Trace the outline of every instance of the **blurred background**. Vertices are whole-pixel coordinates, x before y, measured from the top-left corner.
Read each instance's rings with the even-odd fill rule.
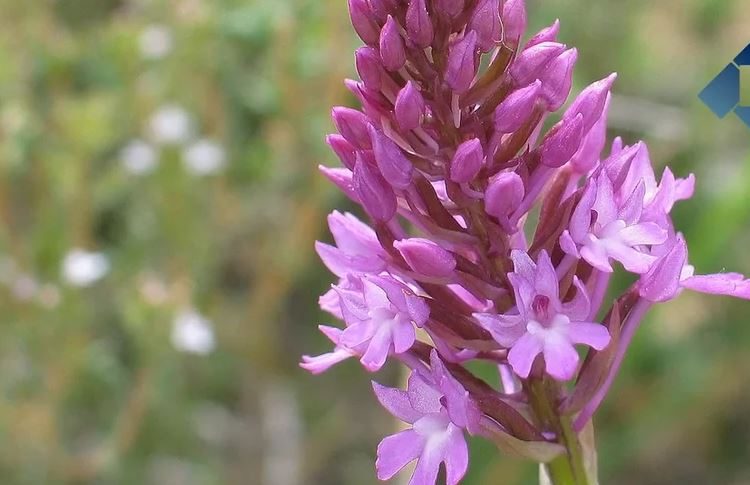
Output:
[[[318,163],[334,163],[322,140],[332,129],[328,111],[334,104],[356,105],[343,87],[342,78],[354,76],[352,51],[357,45],[343,0],[0,0],[0,469],[1,484],[318,485],[373,485],[375,445],[396,426],[371,395],[369,378],[357,363],[346,363],[317,378],[296,367],[301,353],[323,353],[329,346],[315,325],[326,320],[315,302],[332,280],[311,249],[315,238],[327,239],[324,216],[334,208],[351,208],[316,172]],[[630,141],[645,138],[657,166],[670,165],[677,174],[697,173],[699,182],[696,198],[677,207],[675,220],[690,242],[691,260],[703,274],[729,269],[750,273],[750,130],[733,116],[720,121],[696,98],[701,89],[750,41],[750,13],[744,0],[546,0],[529,0],[532,29],[562,19],[562,41],[580,48],[575,90],[614,71],[619,72],[610,128]],[[750,484],[750,307],[747,303],[686,293],[677,301],[656,309],[638,336],[597,423],[602,484]],[[467,485],[534,484],[535,466],[500,456],[487,444],[475,442]],[[389,367],[376,379],[396,384],[399,370]]]

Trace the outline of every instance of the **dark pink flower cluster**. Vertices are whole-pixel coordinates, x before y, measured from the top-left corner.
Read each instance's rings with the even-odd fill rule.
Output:
[[[433,484],[443,463],[448,484],[458,483],[469,465],[465,434],[484,436],[504,448],[543,461],[560,452],[561,438],[531,406],[530,382],[553,382],[557,393],[549,398],[552,411],[573,421],[575,431],[584,428],[608,390],[636,328],[651,304],[674,298],[683,288],[750,299],[750,282],[738,274],[695,276],[687,260],[686,242],[674,228],[669,214],[675,202],[692,197],[695,177],[677,178],[666,168],[658,182],[645,144],[626,145],[617,137],[605,155],[607,109],[615,74],[589,85],[558,115],[569,96],[577,51],[557,41],[558,21],[524,42],[526,11],[522,0],[349,0],[352,23],[365,45],[354,54],[360,81],[345,82],[363,108],[334,107],[333,118],[338,131],[327,141],[344,166],[320,170],[369,215],[371,226],[350,214],[332,213],[328,222],[336,244],[317,243],[318,255],[339,280],[321,299],[321,307],[345,323],[344,328],[320,327],[335,347],[331,353],[303,359],[302,366],[315,374],[353,356],[370,372],[379,371],[390,357],[411,369],[407,391],[373,385],[382,405],[411,428],[385,439],[378,448],[377,477],[387,480],[414,459],[418,460],[411,485]],[[604,302],[611,275],[616,268],[638,275],[638,282],[612,302]],[[471,374],[463,364],[479,359],[496,364],[501,387],[495,387]],[[576,346],[589,351],[582,362]],[[542,129],[549,118],[556,122],[548,131]]]

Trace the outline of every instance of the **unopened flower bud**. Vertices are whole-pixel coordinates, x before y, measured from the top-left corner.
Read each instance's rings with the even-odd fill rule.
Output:
[[[608,103],[605,103],[605,108],[596,124],[592,128],[584,138],[578,150],[569,163],[578,174],[585,174],[592,170],[596,165],[598,161],[606,143],[607,113],[607,107]]]
[[[367,45],[377,45],[379,38],[379,30],[377,25],[374,20],[373,12],[367,0],[349,0],[349,8],[352,25],[359,36]]]
[[[510,94],[498,107],[495,112],[495,126],[498,132],[505,133],[511,133],[519,129],[529,118],[542,88],[542,81],[536,80],[535,82],[525,87],[519,89]]]
[[[539,44],[543,42],[552,42],[556,41],[559,32],[560,26],[559,18],[553,24],[543,29],[531,38],[526,44],[526,48]]]
[[[537,79],[541,79],[546,71],[547,65],[564,51],[565,45],[555,42],[543,42],[523,50],[519,55],[510,68],[510,76],[518,86],[525,86]]]
[[[381,86],[381,77],[383,73],[380,55],[376,49],[372,47],[361,47],[355,51],[355,62],[357,71],[365,86],[370,89],[375,90],[380,90]]]
[[[372,126],[370,126],[370,135],[372,140],[375,159],[382,175],[392,186],[401,189],[407,188],[411,183],[413,168],[411,163],[406,157],[399,147],[386,135]]]
[[[396,197],[390,185],[376,169],[359,154],[357,162],[353,174],[353,184],[355,192],[363,207],[372,218],[378,221],[386,222],[392,219],[396,212]]]
[[[570,106],[564,115],[562,119],[569,119],[579,114],[583,115],[583,121],[584,133],[588,132],[601,116],[603,110],[612,85],[617,77],[616,72],[609,76],[588,86],[584,89]]]
[[[332,111],[332,117],[335,125],[342,136],[354,146],[359,149],[371,149],[372,147],[368,130],[369,122],[367,116],[363,113],[357,110],[345,107],[335,107]]]
[[[415,84],[410,80],[403,89],[402,88],[397,97],[395,104],[395,116],[401,130],[411,130],[420,127],[425,108],[425,101]]]
[[[567,121],[563,120],[552,130],[552,134],[545,140],[541,148],[541,163],[549,167],[559,167],[566,163],[571,159],[578,149],[581,143],[583,134],[583,116],[579,114],[574,118]]]
[[[501,41],[501,35],[502,27],[500,21],[500,10],[499,0],[480,0],[469,22],[468,28],[475,31],[477,34],[478,44],[482,52],[488,52],[494,48],[497,43]]]
[[[380,35],[380,54],[384,67],[390,71],[397,71],[403,67],[406,61],[406,56],[404,42],[401,36],[397,22],[389,15]]]
[[[477,51],[477,34],[473,31],[469,31],[467,35],[452,46],[449,54],[447,70],[445,76],[446,81],[453,91],[459,94],[466,92],[470,87],[475,76],[476,70],[475,56]]]
[[[375,16],[379,22],[385,22],[390,14],[392,12],[397,8],[396,4],[394,0],[369,0],[370,5],[373,12]]]
[[[484,160],[484,154],[481,143],[478,139],[475,138],[464,142],[458,147],[451,163],[450,174],[451,180],[458,183],[464,183],[472,181],[481,168]]]
[[[524,0],[506,0],[503,5],[502,19],[502,23],[504,30],[504,37],[511,45],[517,45],[527,28],[527,15]]]
[[[432,23],[428,13],[425,0],[411,0],[406,15],[406,30],[410,38],[418,47],[423,48],[430,46],[434,36],[434,31]]]
[[[350,169],[354,168],[356,161],[356,151],[355,147],[339,134],[331,134],[326,136],[326,142],[336,154],[343,164],[345,166]]]
[[[565,103],[571,91],[573,79],[573,70],[577,60],[577,49],[573,48],[565,51],[550,62],[542,76],[542,95],[547,105],[548,111],[556,111]]]
[[[525,195],[525,189],[524,184],[520,176],[514,172],[503,172],[491,179],[485,194],[485,211],[489,214],[499,219],[507,217],[515,211],[521,203]]]
[[[425,276],[442,278],[451,276],[455,270],[457,264],[453,255],[430,240],[418,238],[412,238],[394,242],[394,246],[404,258],[413,271]]]

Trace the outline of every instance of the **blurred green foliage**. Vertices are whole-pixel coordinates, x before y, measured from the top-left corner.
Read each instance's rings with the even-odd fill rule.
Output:
[[[313,379],[295,367],[300,354],[321,352],[327,347],[314,326],[322,318],[315,301],[331,280],[313,255],[312,240],[325,237],[325,213],[348,204],[316,174],[316,164],[332,162],[323,142],[331,105],[354,105],[341,80],[353,74],[352,52],[358,42],[349,28],[345,1],[267,0],[0,0],[0,273],[3,320],[0,344],[0,484],[202,484],[298,485],[374,484],[374,449],[380,438],[395,426],[370,396],[369,379],[357,365],[344,365]],[[689,240],[693,263],[704,273],[731,269],[750,273],[750,211],[748,131],[737,119],[718,120],[697,101],[697,93],[746,42],[750,15],[741,0],[529,1],[533,28],[561,18],[563,41],[580,49],[576,87],[619,71],[611,128],[631,140],[645,138],[658,165],[670,164],[677,173],[697,172],[700,184],[696,198],[677,209],[677,223]],[[624,370],[597,421],[603,483],[750,483],[750,328],[744,303],[685,294],[678,302],[658,308],[637,337]],[[164,107],[176,105],[190,114],[194,136],[215,139],[227,154],[224,169],[208,176],[198,176],[185,166],[184,144],[156,146],[159,161],[152,173],[137,175],[123,168],[123,150],[134,138],[153,143],[152,117]],[[469,485],[533,483],[535,467],[499,456],[488,444],[475,443]],[[212,321],[218,345],[207,356],[180,351],[172,344],[173,321],[185,309],[193,309]],[[88,288],[75,287],[61,275],[64,258],[74,247],[103,252],[112,264],[107,276]],[[165,39],[152,35],[155,27],[170,44],[164,53],[148,54]],[[398,382],[398,369],[388,369],[378,380]]]

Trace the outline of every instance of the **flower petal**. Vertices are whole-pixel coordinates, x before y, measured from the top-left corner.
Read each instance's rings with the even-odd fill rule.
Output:
[[[596,241],[582,247],[580,253],[581,253],[581,257],[595,268],[608,273],[612,273],[613,269],[609,261],[609,256],[607,250],[601,241]]]
[[[303,356],[302,361],[299,365],[304,369],[315,375],[325,372],[333,366],[353,356],[352,353],[344,349],[338,349],[331,352],[315,356]]]
[[[412,424],[422,417],[422,414],[413,408],[409,399],[407,392],[400,389],[387,387],[381,385],[373,381],[372,384],[375,395],[380,403],[390,414],[407,423]]]
[[[424,438],[420,436],[413,430],[409,429],[383,439],[378,446],[376,464],[377,476],[379,480],[389,480],[410,462],[417,458],[421,454],[424,447]]]
[[[585,344],[597,350],[603,350],[609,343],[611,339],[608,329],[603,325],[598,323],[580,322],[573,322],[568,325],[567,334],[570,342],[574,344]]]
[[[538,256],[535,278],[535,286],[537,294],[547,296],[556,305],[559,301],[559,284],[555,269],[547,252],[543,249]]]
[[[579,356],[573,345],[560,335],[559,337],[554,338],[550,338],[545,341],[543,352],[546,364],[546,370],[549,375],[558,380],[568,380],[572,378],[576,371],[579,361]]]
[[[428,441],[418,460],[413,474],[408,485],[435,485],[443,457],[442,454],[442,447],[436,443]]]
[[[732,296],[745,299],[750,299],[750,280],[746,279],[744,275],[736,273],[719,273],[721,274],[698,275],[689,277],[681,282],[681,286],[696,291],[709,294]]]
[[[407,393],[412,407],[417,411],[423,414],[439,413],[442,408],[440,400],[443,394],[426,380],[423,376],[416,372],[412,372],[408,381],[408,388]]]
[[[528,378],[532,365],[536,357],[542,351],[543,345],[541,341],[536,337],[526,332],[512,347],[508,355],[508,361],[518,375],[523,378]]]
[[[579,321],[588,317],[590,310],[590,300],[586,288],[577,276],[574,276],[573,283],[576,289],[576,293],[572,300],[563,303],[562,308],[563,313],[569,317],[571,321]]]
[[[446,471],[446,485],[456,485],[464,476],[468,468],[469,457],[467,444],[462,431],[454,425],[449,425],[450,435],[445,445],[443,462],[444,460]]]
[[[491,333],[494,340],[504,347],[511,347],[525,332],[524,319],[519,315],[504,315],[484,313],[475,313],[473,315],[480,325]]]
[[[382,368],[386,361],[390,352],[392,345],[391,333],[389,329],[381,326],[381,328],[377,329],[369,343],[366,351],[360,360],[366,369],[372,373]]]
[[[662,244],[668,239],[668,231],[657,224],[652,222],[645,222],[625,227],[619,233],[620,239],[625,244],[629,246]]]
[[[395,324],[391,331],[394,347],[394,352],[398,354],[405,352],[411,348],[416,339],[416,334],[413,325],[409,322],[402,322]]]

